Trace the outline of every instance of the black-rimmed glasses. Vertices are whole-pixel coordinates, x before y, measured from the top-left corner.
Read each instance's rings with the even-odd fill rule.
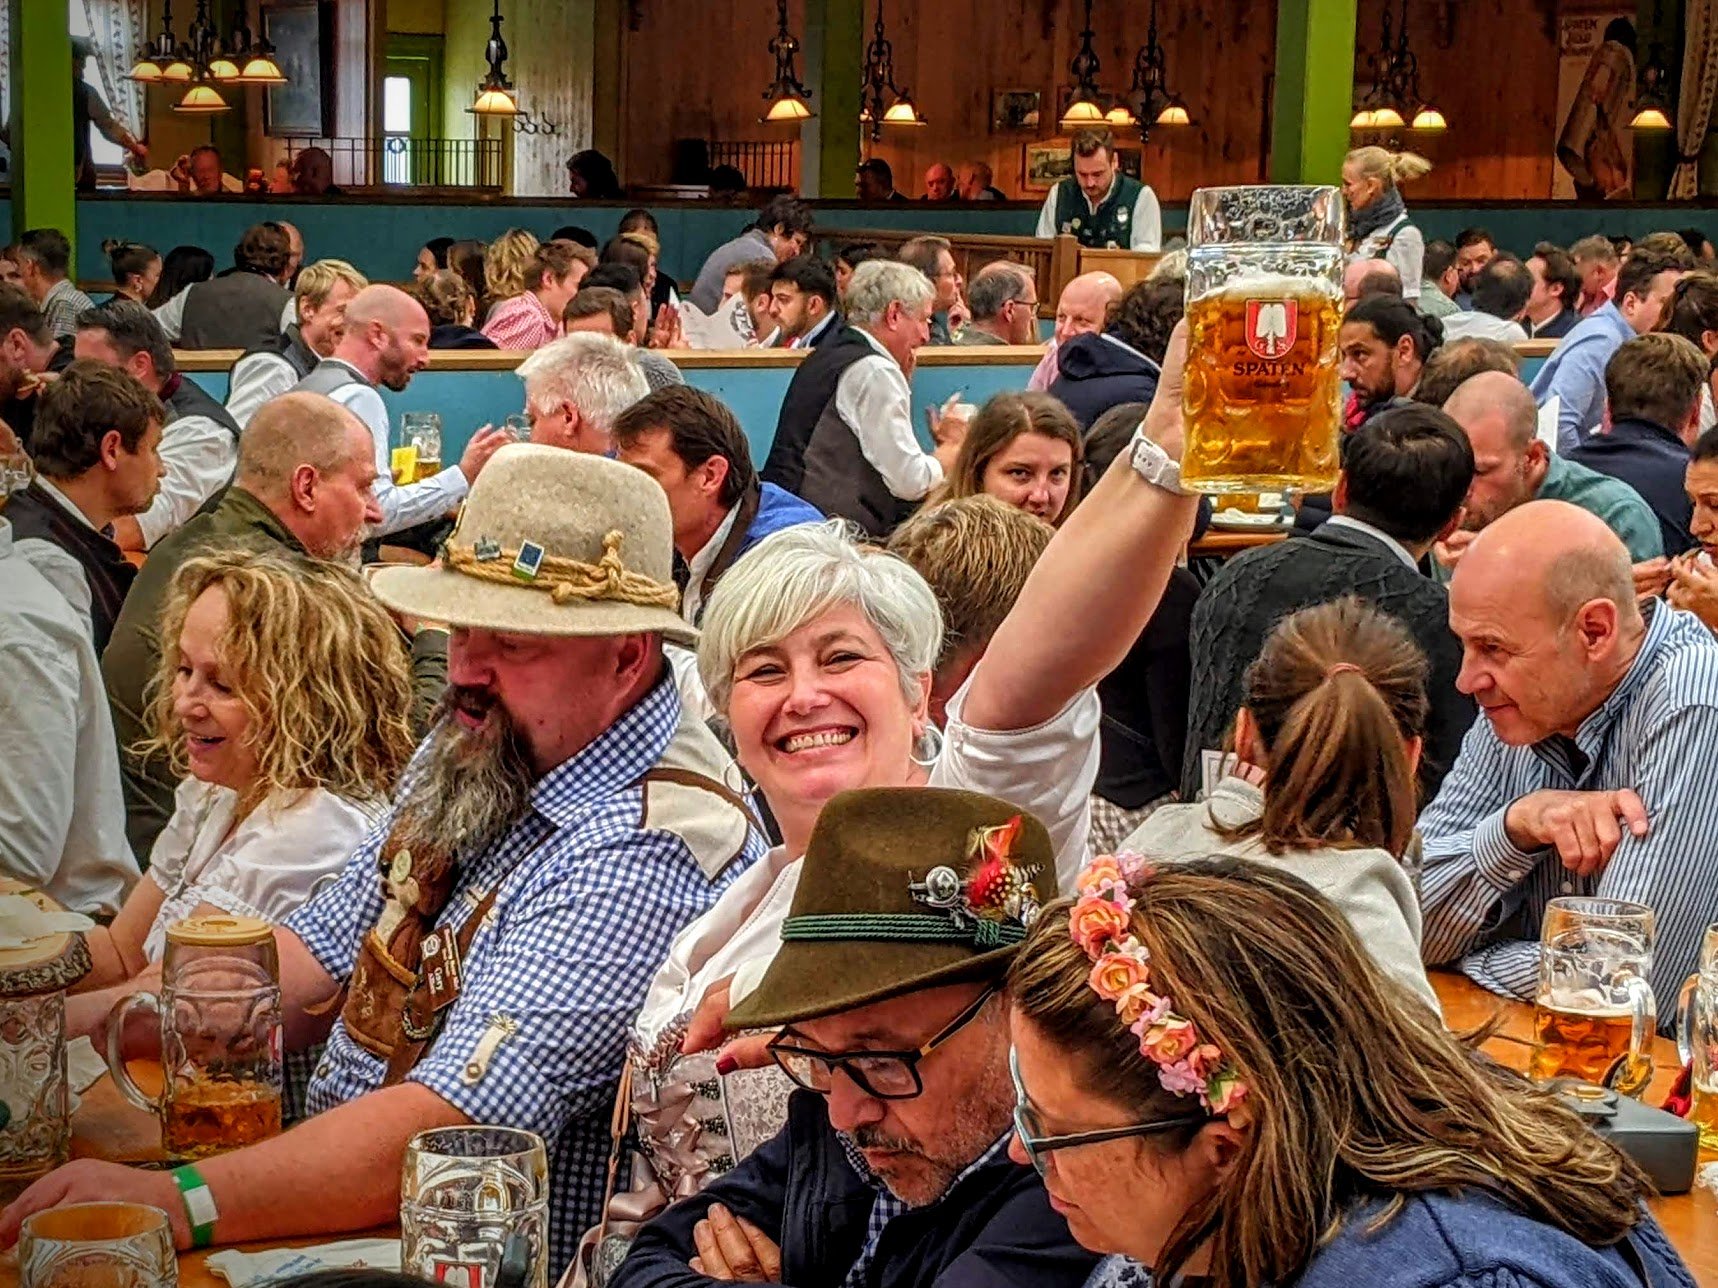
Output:
[[[868,1050],[829,1052],[796,1045],[788,1031],[774,1039],[767,1048],[777,1064],[797,1086],[828,1096],[836,1068],[840,1070],[864,1093],[880,1100],[907,1100],[922,1094],[923,1086],[918,1067],[920,1061],[951,1039],[958,1031],[973,1021],[999,988],[991,986],[919,1049],[904,1051]]]
[[[1062,1149],[1128,1138],[1158,1134],[1179,1128],[1201,1124],[1208,1120],[1206,1115],[1183,1115],[1112,1128],[1058,1135],[1045,1135],[1031,1108],[1020,1075],[1016,1053],[1011,1049],[1009,1059],[1016,1100],[1014,1111],[1015,1130],[1024,1151],[1034,1167],[1041,1176],[1047,1175],[1049,1154]]]

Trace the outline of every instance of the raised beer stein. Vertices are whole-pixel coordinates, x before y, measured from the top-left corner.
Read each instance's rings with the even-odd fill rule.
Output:
[[[1338,477],[1340,420],[1338,336],[1343,308],[1343,203],[1337,188],[1320,186],[1241,186],[1195,190],[1189,209],[1186,302],[1189,342],[1183,402],[1186,432],[1180,480],[1187,488],[1212,494],[1332,490]]]
[[[1655,933],[1655,914],[1645,905],[1591,896],[1553,899],[1546,907],[1540,943],[1541,957],[1534,1020],[1534,1047],[1528,1072],[1535,1079],[1575,1078],[1636,1097],[1645,1090],[1653,1075],[1652,1053],[1656,1030],[1656,1003],[1649,982]]]
[[[1678,1042],[1680,1058],[1691,1066],[1691,1099],[1688,1120],[1698,1126],[1702,1153],[1718,1152],[1718,923],[1705,930],[1696,974],[1690,976],[1683,988],[1680,1005]]]
[[[278,962],[272,927],[260,919],[220,914],[182,920],[168,928],[160,994],[136,993],[117,1004],[109,1020],[107,1060],[116,1084],[130,1102],[161,1117],[163,1149],[174,1159],[193,1160],[246,1146],[279,1133],[282,1125],[282,1022]],[[122,1048],[127,1019],[136,1007],[156,1013],[160,1028],[163,1087],[159,1097],[147,1097],[126,1070]]]

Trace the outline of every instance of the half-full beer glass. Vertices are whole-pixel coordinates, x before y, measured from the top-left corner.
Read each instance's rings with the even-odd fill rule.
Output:
[[[1718,1150],[1718,922],[1707,928],[1702,944],[1697,974],[1689,977],[1682,992],[1678,1040],[1681,1059],[1691,1065],[1691,1103],[1688,1118],[1699,1127],[1701,1153],[1709,1156]]]
[[[1333,489],[1339,470],[1339,391],[1338,336],[1342,315],[1343,205],[1337,188],[1317,186],[1244,186],[1195,190],[1190,207],[1186,308],[1190,335],[1184,394],[1186,433],[1181,478],[1187,488],[1214,494],[1290,490],[1324,492]]]
[[[1652,1079],[1652,1047],[1656,1030],[1656,1003],[1649,983],[1655,932],[1655,916],[1646,905],[1602,898],[1570,897],[1552,900],[1546,908],[1540,944],[1541,955],[1534,1023],[1534,1047],[1529,1074],[1536,1079],[1576,1078],[1638,1097]]]

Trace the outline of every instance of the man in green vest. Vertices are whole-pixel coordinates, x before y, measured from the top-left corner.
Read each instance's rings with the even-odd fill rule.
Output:
[[[1106,128],[1081,130],[1074,134],[1071,146],[1073,175],[1060,181],[1045,198],[1035,235],[1047,239],[1064,233],[1075,237],[1082,246],[1097,249],[1125,249],[1155,252],[1161,250],[1162,234],[1161,211],[1152,188],[1120,172],[1119,157],[1113,133]]]

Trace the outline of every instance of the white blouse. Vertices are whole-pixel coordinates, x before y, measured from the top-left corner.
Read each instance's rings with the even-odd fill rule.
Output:
[[[230,913],[278,923],[307,900],[319,880],[341,870],[386,809],[385,800],[357,803],[320,788],[271,794],[234,827],[238,796],[233,790],[188,777],[177,786],[174,814],[155,842],[147,875],[161,890],[165,898],[145,941],[145,954],[152,963],[162,955],[167,927],[206,903]]]
[[[1084,691],[1048,722],[1029,729],[1001,732],[973,728],[961,720],[967,685],[950,700],[942,750],[929,775],[929,786],[964,789],[998,797],[1037,817],[1046,827],[1057,857],[1058,885],[1066,893],[1089,856],[1088,801],[1098,770],[1101,708],[1094,688]],[[696,1006],[712,983],[734,974],[730,997],[733,1005],[756,988],[780,944],[780,928],[791,906],[802,864],[777,846],[733,883],[711,909],[680,932],[653,982],[635,1028],[646,1048],[663,1029]]]

